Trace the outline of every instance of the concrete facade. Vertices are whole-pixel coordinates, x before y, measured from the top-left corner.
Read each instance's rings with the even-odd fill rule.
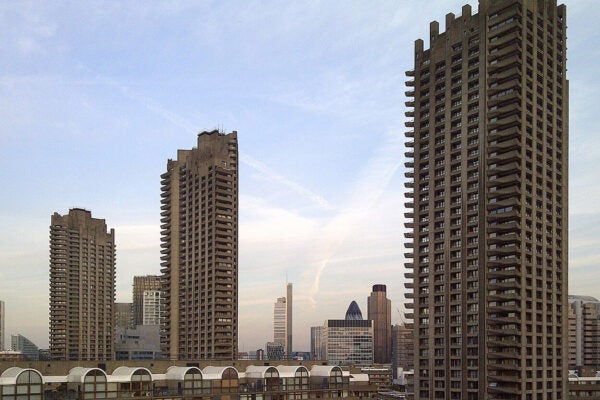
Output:
[[[115,303],[115,327],[132,328],[133,326],[133,316],[132,303]]]
[[[134,328],[117,327],[115,335],[116,339],[115,346],[115,360],[153,360],[161,358],[160,339],[160,325],[139,325]]]
[[[600,301],[590,296],[577,296],[573,295],[569,297],[569,369],[593,368],[600,371]]]
[[[55,213],[51,216],[50,235],[50,351],[52,360],[112,360],[114,350],[115,306],[115,260],[116,254],[114,229],[107,231],[105,220],[93,218],[90,211],[74,207],[66,216]]]
[[[461,16],[447,14],[443,33],[438,22],[430,23],[429,49],[420,38],[414,45],[414,68],[407,72],[407,174],[407,259],[408,297],[414,310],[406,316],[414,320],[415,374],[415,399],[567,399],[568,171],[568,82],[566,78],[566,7],[551,0],[480,0],[477,14],[472,15],[470,6],[464,5]]]
[[[237,356],[238,344],[238,155],[237,132],[226,134],[215,131],[199,133],[197,147],[190,150],[178,150],[176,160],[168,160],[166,172],[161,175],[161,268],[164,297],[164,315],[161,338],[163,354],[173,360],[184,359],[233,359]]]

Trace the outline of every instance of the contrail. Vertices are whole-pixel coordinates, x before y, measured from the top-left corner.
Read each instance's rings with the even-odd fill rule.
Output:
[[[286,178],[272,171],[263,163],[246,154],[241,153],[240,160],[245,164],[260,172],[276,182],[280,183],[309,200],[315,203],[324,209],[331,210],[332,208],[329,202],[322,197],[310,190],[297,183]]]
[[[332,230],[335,237],[328,243],[328,247],[325,251],[326,256],[319,263],[311,289],[310,301],[315,304],[314,297],[319,292],[321,275],[333,257],[349,235],[355,231],[355,227],[369,210],[374,206],[376,202],[383,194],[389,182],[403,163],[402,158],[398,161],[396,144],[401,143],[396,134],[387,134],[387,139],[383,144],[378,155],[368,163],[364,169],[367,173],[354,184],[354,192],[350,202],[349,212],[342,212],[337,215],[325,226],[324,230]],[[328,236],[326,231],[323,235],[319,235],[320,239]]]
[[[111,78],[102,76],[97,74],[96,79],[101,82],[117,89],[126,97],[139,103],[144,107],[149,110],[160,116],[171,123],[187,132],[193,133],[197,133],[197,130],[192,123],[179,115],[165,108],[153,100],[140,94]],[[322,208],[329,211],[333,208],[328,201],[314,192],[298,183],[291,180],[275,172],[269,168],[263,163],[240,151],[240,161],[272,180],[281,184]],[[90,71],[88,67],[82,67]]]

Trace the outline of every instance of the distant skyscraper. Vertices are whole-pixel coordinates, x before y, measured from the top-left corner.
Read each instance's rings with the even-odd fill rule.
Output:
[[[4,301],[0,301],[0,351],[5,350],[5,305]]]
[[[286,287],[286,297],[279,297],[274,305],[274,323],[273,325],[274,329],[273,342],[280,343],[284,346],[284,350],[285,358],[290,359],[292,358],[292,284],[288,283]]]
[[[287,283],[286,306],[287,306],[286,315],[286,332],[287,336],[286,341],[286,356],[288,360],[292,360],[293,346],[292,342],[293,332],[293,320],[292,316],[293,294],[293,288],[292,283]]]
[[[311,359],[316,360],[325,360],[326,358],[324,353],[325,349],[324,340],[325,327],[323,325],[319,326],[315,326],[310,328],[311,332]]]
[[[287,329],[287,306],[285,297],[279,297],[274,305],[273,342],[282,344],[284,348],[284,354],[286,351]]]
[[[368,366],[373,364],[373,320],[345,320],[326,320],[324,328],[325,332],[324,335],[325,357],[329,364],[337,364],[361,366]]]
[[[15,351],[19,351],[24,354],[26,360],[31,361],[39,361],[39,351],[38,347],[31,341],[27,338],[20,334],[15,335],[11,335],[11,350]]]
[[[391,300],[387,299],[386,294],[386,285],[373,285],[371,294],[368,298],[368,319],[373,320],[374,332],[374,362],[379,364],[390,363],[391,359],[392,348],[391,343],[392,339],[391,312]]]
[[[552,400],[567,399],[568,169],[568,110],[569,84],[566,78],[566,7],[553,0],[479,0],[478,12],[472,16],[470,5],[464,5],[461,16],[446,14],[445,31],[440,32],[439,22],[430,22],[429,49],[420,38],[414,46],[414,67],[407,71],[407,152],[407,226],[408,290],[414,312],[407,315],[414,320],[415,374],[415,399],[484,399]]]
[[[70,210],[68,215],[53,214],[51,218],[50,235],[50,352],[53,360],[112,360],[114,347],[115,257],[115,234],[114,229],[107,231],[105,220],[92,218],[90,211],[75,208]]]
[[[362,313],[356,301],[352,301],[348,308],[345,316],[345,320],[363,320]]]
[[[593,297],[589,296],[580,296],[572,295],[568,296],[571,314],[572,315],[569,332],[569,338],[572,343],[570,347],[570,367],[574,369],[577,368],[586,367],[598,370],[600,369],[600,301]]]
[[[133,316],[132,303],[115,303],[115,326],[125,328],[133,328]]]
[[[143,325],[144,303],[144,293],[146,290],[157,291],[161,290],[161,277],[156,275],[147,275],[145,276],[134,276],[133,281],[133,319],[134,325]]]
[[[161,175],[161,267],[164,297],[164,315],[161,339],[163,354],[170,359],[233,359],[237,356],[238,342],[238,155],[237,132],[225,134],[216,131],[199,133],[197,147],[190,150],[178,150],[176,160],[168,160],[166,172]]]

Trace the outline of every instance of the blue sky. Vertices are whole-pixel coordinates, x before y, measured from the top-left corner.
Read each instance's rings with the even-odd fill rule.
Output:
[[[159,273],[159,176],[179,148],[192,148],[198,131],[216,128],[238,131],[240,151],[240,349],[252,351],[272,339],[273,302],[285,293],[286,275],[294,284],[294,342],[298,350],[309,350],[309,327],[329,318],[342,318],[349,303],[355,299],[366,315],[366,300],[372,284],[385,283],[394,308],[393,322],[400,322],[403,298],[404,71],[412,68],[414,39],[427,38],[430,20],[444,21],[446,12],[460,13],[464,1],[348,1],[229,1],[0,2],[0,298],[6,302],[7,333],[22,333],[44,348],[48,341],[48,228],[52,212],[66,213],[71,206],[85,207],[117,231],[117,301],[130,301],[132,276]],[[599,101],[600,78],[595,69],[600,53],[599,10],[591,0],[568,1],[568,75],[570,87],[570,293],[600,296],[600,176]]]

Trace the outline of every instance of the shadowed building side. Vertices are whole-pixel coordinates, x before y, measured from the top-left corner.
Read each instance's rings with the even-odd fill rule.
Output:
[[[198,135],[198,146],[190,150],[178,150],[176,160],[168,160],[166,172],[161,175],[161,268],[164,297],[164,313],[161,337],[161,343],[163,354],[173,360],[182,359],[236,359],[238,346],[238,155],[237,132],[225,134],[215,131],[203,132]]]
[[[50,237],[50,351],[52,360],[112,360],[114,351],[115,307],[115,234],[114,229],[107,231],[105,220],[92,218],[90,211],[74,207],[66,216],[55,213],[51,216]]]
[[[415,373],[415,399],[566,400],[567,396],[568,191],[568,82],[566,78],[566,7],[553,0],[480,0],[476,15],[467,4],[462,9],[462,15],[447,14],[443,33],[437,21],[430,23],[429,48],[419,38],[414,45],[414,68],[407,72],[407,163],[407,258],[408,298],[413,300],[407,317],[414,320]]]

